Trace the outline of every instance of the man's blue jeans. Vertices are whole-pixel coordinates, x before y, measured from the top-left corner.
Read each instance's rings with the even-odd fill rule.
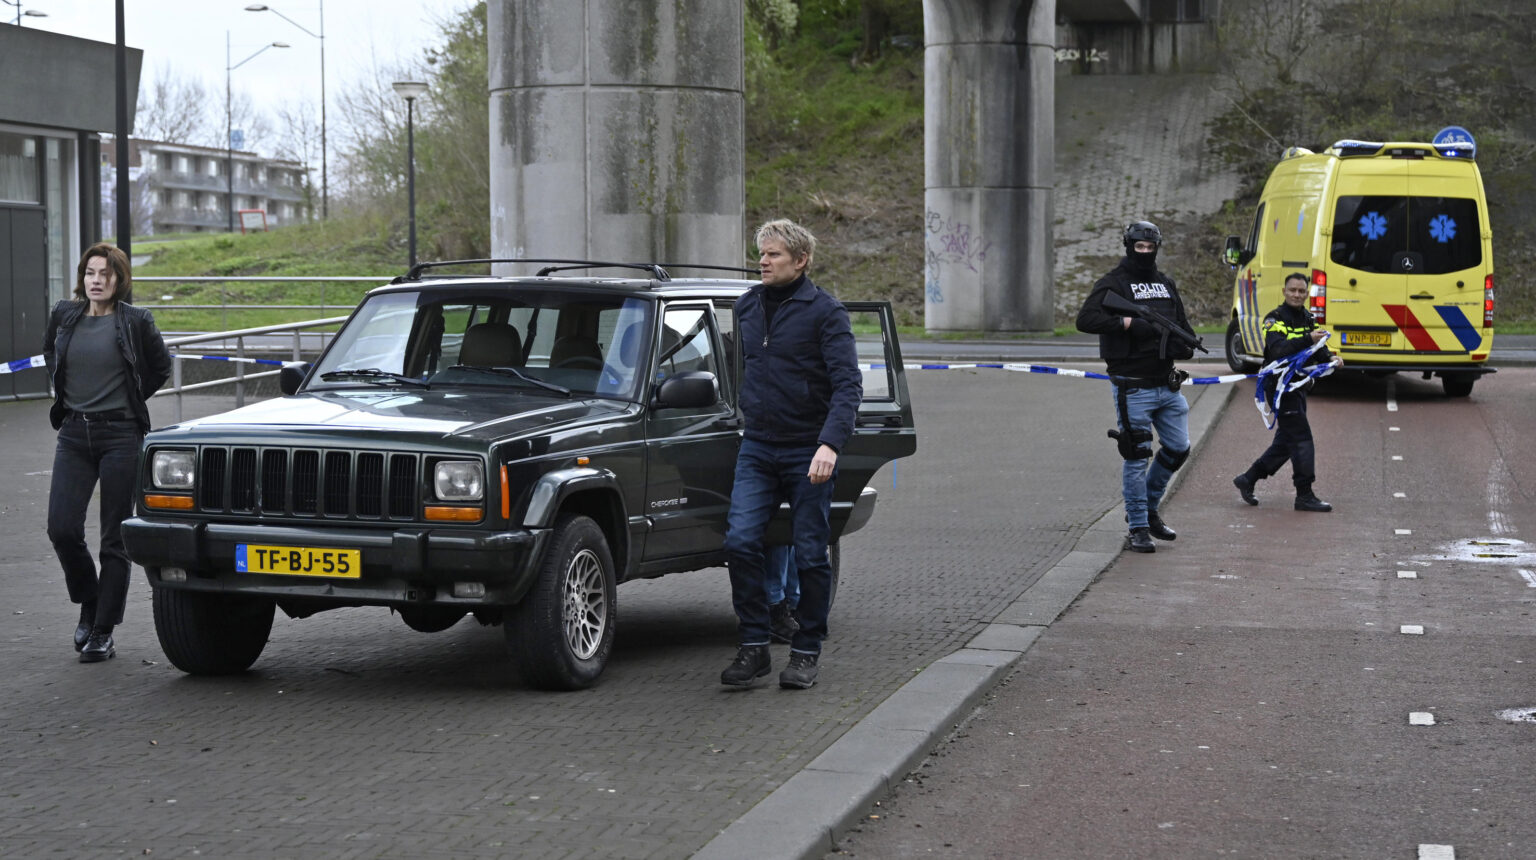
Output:
[[[1154,388],[1128,389],[1126,393],[1128,419],[1134,428],[1142,430],[1155,429],[1159,447],[1174,452],[1187,452],[1190,446],[1187,423],[1189,406],[1183,395],[1164,387]],[[1148,513],[1157,511],[1173,472],[1159,457],[1151,457],[1144,459],[1123,461],[1122,488],[1128,529],[1148,527]],[[1111,395],[1115,402],[1117,424],[1120,423],[1118,402],[1119,386],[1111,384]]]
[[[765,553],[767,598],[770,606],[786,601],[791,608],[798,605],[800,593],[798,573],[793,547],[788,545],[778,545],[767,548]]]
[[[733,604],[739,619],[739,645],[769,644],[770,620],[763,539],[767,524],[783,499],[790,503],[794,541],[794,556],[800,579],[800,598],[796,613],[800,627],[791,641],[792,650],[818,654],[828,631],[832,573],[827,550],[830,533],[830,507],[836,476],[821,484],[812,485],[808,477],[810,462],[819,446],[778,446],[744,439],[738,452],[725,546],[729,564]]]

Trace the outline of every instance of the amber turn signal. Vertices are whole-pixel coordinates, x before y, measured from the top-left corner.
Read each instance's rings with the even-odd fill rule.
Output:
[[[424,519],[431,521],[458,522],[477,522],[483,518],[483,509],[478,507],[427,506],[424,511]]]

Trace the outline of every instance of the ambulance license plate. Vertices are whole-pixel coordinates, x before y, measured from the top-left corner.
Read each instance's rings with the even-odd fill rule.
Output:
[[[359,579],[361,574],[360,551],[355,549],[316,548],[238,544],[235,551],[235,572],[337,578]]]
[[[1391,347],[1391,332],[1351,332],[1347,331],[1342,333],[1342,343],[1346,345],[1366,345]]]

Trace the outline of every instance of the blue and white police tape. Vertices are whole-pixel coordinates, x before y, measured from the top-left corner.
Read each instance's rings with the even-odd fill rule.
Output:
[[[1314,379],[1331,374],[1337,365],[1337,359],[1323,364],[1306,366],[1306,362],[1319,350],[1323,348],[1332,333],[1324,332],[1322,336],[1307,349],[1289,356],[1279,358],[1262,367],[1255,376],[1258,380],[1255,395],[1255,403],[1267,430],[1275,426],[1281,400],[1284,395],[1309,383]],[[1272,399],[1267,400],[1265,395],[1267,381],[1270,376],[1276,377]]]
[[[44,356],[38,355],[29,358],[13,360],[0,367],[0,374],[9,373],[14,373],[26,369],[34,367],[45,367],[45,363]]]
[[[278,360],[212,355],[199,355],[180,353],[172,353],[173,358],[268,365],[281,367],[295,362]],[[0,366],[0,374],[13,373],[30,368],[42,368],[46,366],[44,356],[37,355],[28,358],[13,360]]]
[[[909,370],[1001,369],[1010,371],[1093,379],[1109,381],[1112,377],[1103,373],[1022,363],[904,363],[903,368]],[[1185,384],[1207,385],[1232,383],[1254,378],[1254,374],[1230,374],[1210,377],[1193,377],[1185,380]],[[865,363],[858,366],[862,370],[882,370],[888,367],[886,363]]]

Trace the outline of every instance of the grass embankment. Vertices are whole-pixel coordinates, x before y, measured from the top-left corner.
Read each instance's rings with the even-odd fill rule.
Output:
[[[135,241],[134,255],[151,259],[134,267],[135,279],[151,276],[298,277],[378,276],[369,282],[258,282],[250,283],[138,282],[135,291],[137,304],[153,307],[159,327],[165,331],[210,331],[259,326],[346,314],[367,290],[405,272],[407,252],[401,243],[371,218],[339,215],[327,221],[288,226],[264,233],[197,236],[162,242],[150,236]],[[313,306],[285,309],[266,307],[272,305]]]

